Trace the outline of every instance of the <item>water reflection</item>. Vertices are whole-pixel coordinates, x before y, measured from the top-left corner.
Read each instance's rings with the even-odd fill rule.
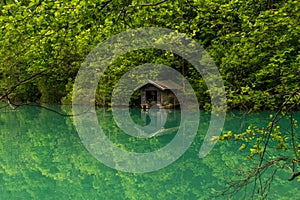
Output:
[[[190,148],[179,160],[165,168],[151,173],[138,174],[119,172],[104,165],[94,158],[90,154],[82,144],[80,139],[76,132],[71,118],[61,116],[43,109],[31,107],[22,107],[15,112],[0,110],[0,199],[209,199],[225,186],[226,180],[235,175],[235,169],[239,167],[244,157],[237,150],[240,144],[236,143],[218,143],[211,153],[205,158],[200,160],[197,155],[200,145],[208,126],[210,116],[202,112],[198,133]],[[137,152],[148,152],[162,147],[174,138],[176,132],[152,138],[135,138],[122,132],[113,121],[111,110],[99,109],[97,113],[100,123],[106,131],[107,135],[111,140],[122,148]],[[269,195],[269,199],[300,199],[298,182],[287,182],[288,174],[278,174]],[[225,127],[225,131],[230,129],[241,130],[246,127],[249,123],[262,121],[261,115],[243,116],[236,112],[234,116],[229,113]],[[144,126],[150,123],[149,113],[143,113],[138,110],[131,110],[130,115],[135,122]],[[167,112],[167,119],[164,128],[169,128],[179,126],[180,111]],[[61,112],[70,113],[70,107],[52,107]],[[239,199],[238,196],[232,199]],[[226,199],[224,196],[219,199]]]

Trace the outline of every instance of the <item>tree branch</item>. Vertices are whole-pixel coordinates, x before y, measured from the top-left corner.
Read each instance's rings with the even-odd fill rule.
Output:
[[[300,176],[300,172],[296,173],[293,173],[291,178],[288,179],[288,181],[292,181],[293,180],[297,177]]]
[[[10,95],[16,88],[22,84],[27,82],[33,79],[42,75],[47,71],[49,70],[47,69],[45,70],[44,70],[29,77],[19,82],[15,85],[11,87],[7,90],[6,91],[3,95],[0,96],[0,101],[3,100],[3,99],[8,97],[8,95]]]
[[[10,102],[10,106],[13,106],[13,110],[15,110],[19,107],[24,106],[28,106],[41,108],[52,112],[57,114],[63,117],[70,117],[82,115],[90,112],[91,107],[87,108],[87,110],[81,113],[73,114],[65,114],[54,109],[52,109],[48,107],[37,104],[38,105],[34,104],[17,104]]]
[[[102,5],[99,11],[101,11],[106,7],[107,7],[110,2],[112,2],[112,0],[107,0],[109,1],[104,2],[103,7]]]
[[[169,0],[163,0],[161,1],[156,3],[150,4],[138,4],[137,6],[143,7],[147,7],[156,6],[168,1]],[[129,5],[128,7],[133,7],[133,5]]]

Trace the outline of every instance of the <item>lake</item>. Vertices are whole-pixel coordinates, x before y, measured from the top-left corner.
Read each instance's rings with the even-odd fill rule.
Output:
[[[197,134],[186,152],[175,161],[160,169],[145,173],[135,173],[119,171],[103,164],[88,151],[74,125],[73,118],[60,115],[47,109],[31,106],[23,106],[12,112],[8,107],[0,109],[0,199],[132,199],[216,199],[228,199],[228,196],[218,196],[226,187],[226,183],[236,176],[238,169],[242,167],[243,159],[247,152],[242,152],[238,150],[241,144],[237,142],[218,142],[213,149],[206,157],[199,159],[198,153],[209,124],[209,113],[201,112]],[[164,147],[173,140],[180,124],[181,111],[177,110],[170,110],[165,113],[167,117],[164,126],[165,130],[162,135],[143,138],[129,136],[120,130],[114,120],[110,109],[98,109],[97,114],[99,123],[106,135],[116,146],[131,152],[148,153]],[[290,177],[289,171],[282,170],[276,174],[267,199],[300,199],[299,184],[296,180],[290,182],[286,180]],[[269,112],[262,112],[254,114],[245,114],[237,111],[227,112],[224,131],[242,132],[249,124],[254,123],[260,126],[264,124]],[[145,126],[151,122],[151,116],[146,112],[136,109],[131,109],[130,114],[133,121],[141,126]],[[57,106],[45,105],[60,113],[71,114],[71,106]],[[245,193],[241,192],[231,198],[233,199],[242,199]],[[248,200],[251,196],[250,188],[244,197]],[[152,122],[157,119],[159,124],[159,118],[152,118]],[[300,118],[298,113],[296,118]],[[185,130],[189,129],[188,125]]]

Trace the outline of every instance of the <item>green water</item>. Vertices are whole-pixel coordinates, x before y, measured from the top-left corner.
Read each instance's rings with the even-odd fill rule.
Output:
[[[48,110],[29,106],[19,108],[15,111],[11,111],[7,108],[0,110],[0,199],[118,199],[215,199],[216,194],[226,188],[226,182],[235,177],[237,170],[241,165],[244,155],[238,151],[239,143],[218,142],[214,149],[203,159],[199,159],[198,152],[209,124],[209,114],[201,113],[199,129],[195,139],[190,147],[177,161],[162,169],[153,172],[136,174],[117,171],[106,166],[92,156],[82,143],[73,123],[72,117],[64,117]],[[176,130],[172,130],[166,135],[145,139],[130,137],[122,132],[113,121],[111,110],[99,109],[97,113],[100,124],[108,137],[117,145],[129,151],[144,152],[150,152],[162,147],[171,141],[176,133]],[[267,199],[300,199],[299,185],[298,181],[288,182],[289,175],[287,171],[282,171],[276,175]],[[248,115],[243,115],[239,112],[228,112],[224,131],[230,130],[241,131],[251,123],[263,124],[265,118],[270,113],[263,113]],[[147,113],[142,113],[138,110],[130,110],[132,118],[137,124],[146,125],[150,122]],[[180,111],[169,111],[165,129],[180,125]],[[63,113],[70,113],[72,108],[52,106],[56,111]],[[242,199],[243,193],[239,193],[231,199]],[[251,193],[246,193],[246,198],[250,198]],[[228,199],[222,196],[218,199]]]

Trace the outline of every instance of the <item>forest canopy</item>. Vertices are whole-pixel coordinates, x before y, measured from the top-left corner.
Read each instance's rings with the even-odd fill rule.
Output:
[[[288,99],[290,104],[294,103],[299,100],[300,64],[299,44],[300,38],[300,2],[296,0],[251,0],[247,1],[231,0],[190,0],[172,1],[164,0],[160,1],[116,0],[22,0],[5,0],[0,3],[0,56],[0,100],[9,100],[15,102],[41,102],[71,104],[73,83],[78,70],[89,52],[99,44],[112,36],[125,30],[143,27],[162,27],[171,29],[185,34],[197,41],[207,50],[214,60],[223,78],[227,94],[228,108],[233,109],[258,110],[262,109],[275,110],[293,93],[293,98]],[[201,108],[209,106],[210,99],[205,83],[201,77],[195,73],[194,67],[181,58],[169,52],[148,49],[129,53],[116,60],[104,73],[97,90],[96,101],[97,105],[105,106],[109,105],[111,94],[114,86],[122,75],[131,68],[144,63],[160,63],[172,67],[182,73],[192,85],[197,95]],[[294,109],[300,109],[297,105]]]

